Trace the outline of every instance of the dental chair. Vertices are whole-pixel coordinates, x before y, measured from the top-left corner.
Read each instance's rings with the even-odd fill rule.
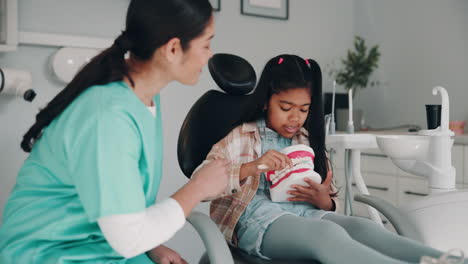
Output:
[[[178,147],[177,151],[179,164],[184,174],[190,179],[193,172],[203,161],[214,144],[226,136],[232,129],[241,124],[244,116],[250,114],[243,110],[250,100],[248,95],[254,88],[256,84],[256,75],[254,70],[250,63],[240,57],[229,54],[215,54],[209,61],[208,66],[212,77],[216,83],[224,92],[213,90],[208,91],[201,97],[197,101],[192,107],[186,117],[182,125],[178,141]],[[229,246],[230,252],[236,264],[293,264],[318,263],[313,261],[283,260],[273,260],[269,261],[248,254],[236,248]],[[224,263],[213,261],[209,251],[200,258],[199,264],[224,264]],[[224,241],[224,245],[228,244]]]

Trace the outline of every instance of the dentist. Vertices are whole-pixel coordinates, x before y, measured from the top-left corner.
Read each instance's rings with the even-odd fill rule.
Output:
[[[212,55],[210,44],[214,31],[212,8],[208,0],[131,0],[126,19],[126,28],[110,47],[97,56],[78,73],[75,77],[36,117],[36,121],[24,136],[21,146],[23,150],[30,153],[19,172],[16,184],[5,207],[3,222],[0,228],[0,264],[19,263],[29,264],[72,263],[187,263],[180,255],[161,244],[173,236],[185,223],[185,218],[201,200],[221,193],[227,185],[227,161],[211,163],[199,170],[189,182],[167,199],[155,202],[162,176],[163,142],[159,94],[162,88],[173,81],[192,86],[198,82],[201,69]]]

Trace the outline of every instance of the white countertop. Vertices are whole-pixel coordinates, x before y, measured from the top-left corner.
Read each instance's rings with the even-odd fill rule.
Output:
[[[361,131],[355,132],[358,133],[366,133],[380,135],[396,135],[401,134],[412,135],[416,135],[419,133],[415,132],[410,132],[409,133],[407,129],[397,129],[393,130],[384,130],[372,131],[374,130]],[[454,138],[454,144],[457,144],[468,145],[468,135],[466,132],[465,134],[459,135],[455,135]],[[340,133],[345,133],[343,132],[337,132]]]
[[[464,134],[460,135],[456,135],[455,137],[455,139],[454,143],[457,144],[468,145],[468,134]]]
[[[360,131],[356,132],[356,134],[364,134],[385,135],[416,135],[419,133],[417,132],[410,132],[409,133],[407,129],[396,129],[392,130],[380,130],[372,131],[374,130]],[[468,145],[468,134],[464,134],[460,135],[456,135],[452,138],[454,138],[454,144],[459,145]],[[377,148],[375,149],[367,149],[362,152],[373,154],[382,154],[380,150]],[[345,132],[339,131],[337,131],[337,134],[345,134]]]

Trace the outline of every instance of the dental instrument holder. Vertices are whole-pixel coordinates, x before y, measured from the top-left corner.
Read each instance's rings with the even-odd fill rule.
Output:
[[[336,149],[345,149],[345,177],[346,185],[344,215],[353,215],[352,201],[353,199],[352,186],[353,178],[359,192],[362,194],[369,194],[369,192],[362,177],[360,164],[361,154],[361,150],[366,149],[373,149],[378,148],[375,135],[369,134],[336,134],[327,136],[326,141],[327,148],[338,150]],[[378,212],[375,208],[368,206],[367,208],[371,219],[378,224],[383,227],[383,224],[380,216]]]
[[[345,177],[346,185],[344,215],[353,215],[352,200],[353,200],[352,187],[353,177],[358,191],[362,194],[370,194],[364,182],[361,172],[360,166],[361,152],[362,149],[378,148],[375,136],[370,134],[354,134],[354,126],[352,116],[352,89],[350,89],[348,93],[348,106],[349,116],[347,128],[347,134],[334,135],[335,131],[334,122],[331,122],[330,127],[330,133],[326,139],[326,145],[330,147],[330,159],[332,158],[333,152],[336,148],[345,149]],[[367,208],[371,219],[379,225],[383,227],[382,220],[378,212],[375,208],[368,206]],[[332,111],[332,119],[334,115],[334,102],[336,81],[333,81],[333,88]]]

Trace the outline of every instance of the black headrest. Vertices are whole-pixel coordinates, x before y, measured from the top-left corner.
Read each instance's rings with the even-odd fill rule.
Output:
[[[252,91],[256,83],[256,74],[251,64],[241,57],[235,55],[223,53],[219,53],[212,56],[208,63],[208,67],[212,77],[218,86],[227,93],[233,95],[242,95],[247,94]]]
[[[195,169],[201,164],[212,147],[216,143],[228,134],[231,130],[237,126],[245,113],[241,111],[249,101],[244,99],[249,95],[245,95],[254,89],[256,82],[256,75],[254,70],[250,63],[238,56],[230,54],[215,54],[209,61],[208,65],[212,77],[218,85],[225,93],[219,91],[211,90],[205,93],[202,97],[197,100],[188,113],[182,125],[178,140],[178,147],[177,151],[179,164],[184,174],[189,178]]]

